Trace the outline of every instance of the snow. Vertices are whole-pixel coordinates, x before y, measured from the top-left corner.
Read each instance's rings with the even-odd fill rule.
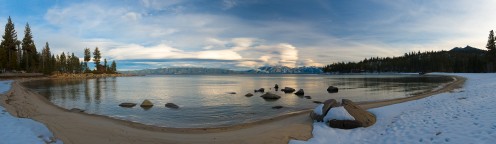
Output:
[[[53,135],[44,125],[40,123],[30,119],[22,118],[18,118],[11,115],[5,110],[5,108],[0,106],[0,144],[34,144],[57,143],[63,143],[59,140],[52,140]],[[12,81],[11,80],[7,81],[0,81],[0,93],[4,94],[10,89]]]
[[[326,116],[324,117],[324,121],[328,121],[333,119],[338,120],[355,120],[355,118],[348,113],[346,109],[342,106],[338,107],[335,107],[330,109]]]
[[[319,104],[315,109],[314,107],[314,112],[315,114],[322,115],[322,111],[324,104]]]
[[[461,76],[467,78],[465,85],[459,89],[418,100],[377,108],[368,110],[377,116],[377,123],[367,128],[359,128],[347,130],[331,128],[324,123],[320,122],[314,122],[313,127],[313,138],[306,141],[291,140],[290,144],[317,143],[387,143],[482,143],[494,143],[496,140],[496,94],[496,74],[493,73],[489,74],[450,74]]]

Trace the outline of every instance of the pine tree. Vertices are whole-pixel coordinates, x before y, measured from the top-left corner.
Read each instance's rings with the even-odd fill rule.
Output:
[[[3,39],[0,45],[0,48],[3,49],[1,53],[4,54],[0,57],[2,58],[0,61],[0,66],[8,70],[12,70],[16,69],[18,64],[17,59],[17,46],[18,42],[17,38],[17,34],[15,30],[14,24],[13,24],[11,19],[9,15],[8,21],[5,27],[5,32],[2,38],[4,38]]]
[[[494,71],[492,70],[496,69],[496,47],[494,34],[493,30],[491,30],[489,35],[488,40],[486,47],[488,50],[487,55],[489,63],[488,67],[489,69],[489,71]]]
[[[97,71],[101,70],[100,69],[100,65],[101,67],[100,63],[101,55],[100,51],[98,47],[96,47],[93,53],[93,60],[95,64],[96,69],[97,67]]]
[[[49,43],[47,41],[46,43],[43,49],[42,48],[41,59],[41,68],[43,73],[48,74],[52,72],[53,70],[53,64],[51,57],[52,55],[50,51]]]
[[[114,62],[113,60],[110,67],[110,71],[113,73],[116,73],[117,72],[117,68],[115,60]]]
[[[108,60],[104,59],[104,70],[105,72],[109,70],[108,69],[107,61]]]
[[[66,71],[66,66],[67,62],[66,60],[66,56],[64,52],[62,52],[61,56],[60,54],[59,66],[59,70],[63,73],[67,72]]]
[[[491,30],[489,35],[488,40],[486,47],[489,51],[493,51],[496,50],[495,39],[493,30]]]
[[[22,42],[22,51],[23,51],[21,63],[22,64],[21,67],[25,70],[32,72],[35,68],[38,63],[38,59],[37,54],[35,43],[34,44],[33,38],[30,27],[28,23],[26,23],[26,25],[24,33],[25,34],[23,39]]]
[[[88,62],[91,60],[91,52],[89,48],[85,48],[84,51],[84,68],[85,72],[89,72]]]

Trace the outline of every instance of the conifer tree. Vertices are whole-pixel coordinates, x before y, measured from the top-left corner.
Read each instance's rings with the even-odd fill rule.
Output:
[[[116,62],[114,61],[113,60],[110,67],[110,71],[113,73],[116,73],[117,72],[116,68],[117,70]]]
[[[486,47],[488,50],[487,55],[489,62],[490,71],[493,71],[496,67],[496,47],[494,33],[492,29],[488,37],[488,41]],[[492,64],[492,68],[491,66]]]
[[[21,63],[22,64],[21,66],[23,69],[31,72],[35,70],[35,66],[38,64],[38,60],[36,48],[31,31],[30,27],[28,23],[26,23],[26,25],[24,33],[25,34],[23,39],[22,42],[22,51],[23,51]]]
[[[98,67],[100,67],[100,63],[101,55],[100,51],[98,47],[96,47],[93,53],[93,60],[95,64],[95,67],[97,68],[97,72],[100,68]]]
[[[89,48],[85,48],[84,51],[84,68],[85,72],[88,72],[89,70],[88,63],[91,59],[91,52]]]
[[[18,67],[16,66],[18,65],[17,58],[17,46],[18,42],[17,38],[17,34],[15,30],[14,24],[13,24],[11,19],[9,15],[7,24],[5,26],[5,32],[3,36],[2,37],[3,39],[0,45],[0,47],[2,50],[2,54],[0,62],[0,66],[8,70],[13,70]]]

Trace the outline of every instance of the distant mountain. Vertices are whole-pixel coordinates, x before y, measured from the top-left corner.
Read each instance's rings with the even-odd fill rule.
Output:
[[[450,52],[468,53],[479,54],[483,54],[487,51],[479,49],[474,47],[468,46],[467,46],[463,48],[459,47],[456,47],[450,50]]]
[[[130,74],[147,75],[171,75],[190,74],[239,74],[244,72],[242,72],[229,70],[225,69],[215,68],[207,68],[189,67],[179,67],[175,68],[166,68],[152,69],[148,69],[132,71],[125,71],[120,73]]]
[[[251,70],[247,71],[247,73],[251,73],[268,74],[319,74],[323,72],[321,68],[312,66],[310,67],[302,67],[292,68],[285,66],[265,66],[261,67],[257,68],[259,69]]]
[[[285,66],[264,66],[256,69],[245,71],[236,71],[224,69],[216,68],[209,68],[187,67],[165,68],[152,69],[148,69],[131,71],[121,71],[120,73],[128,74],[147,75],[167,75],[196,74],[319,74],[323,72],[321,68],[317,67],[302,67],[292,68]]]

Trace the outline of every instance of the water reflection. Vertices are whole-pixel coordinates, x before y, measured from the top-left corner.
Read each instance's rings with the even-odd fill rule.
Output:
[[[414,75],[378,75],[374,76],[352,75],[249,75],[237,75],[215,76],[193,75],[184,76],[171,75],[165,76],[128,77],[75,80],[43,80],[26,83],[24,85],[38,92],[57,105],[68,109],[77,108],[86,110],[86,112],[107,115],[129,120],[138,121],[143,123],[175,127],[199,127],[228,125],[267,118],[298,110],[316,107],[313,101],[322,101],[332,98],[339,100],[344,98],[356,101],[372,101],[406,97],[412,94],[429,90],[451,80],[449,77],[430,76],[422,77]],[[276,83],[280,88],[289,87],[305,90],[305,96],[312,96],[311,100],[292,94],[286,94],[273,88]],[[265,90],[281,96],[280,100],[268,101],[258,97],[264,93],[255,93],[253,89],[265,88]],[[155,106],[149,109],[143,109],[138,105],[145,99],[150,99]],[[124,109],[117,105],[123,102],[131,102],[138,103],[137,107]],[[182,107],[178,110],[172,110],[164,107],[164,103],[174,103]],[[340,88],[339,93],[328,93],[326,90],[328,86],[336,86]],[[271,107],[281,105],[282,109],[275,110]],[[245,93],[254,93],[252,97],[245,97]],[[230,94],[226,92],[235,92],[238,94]]]

